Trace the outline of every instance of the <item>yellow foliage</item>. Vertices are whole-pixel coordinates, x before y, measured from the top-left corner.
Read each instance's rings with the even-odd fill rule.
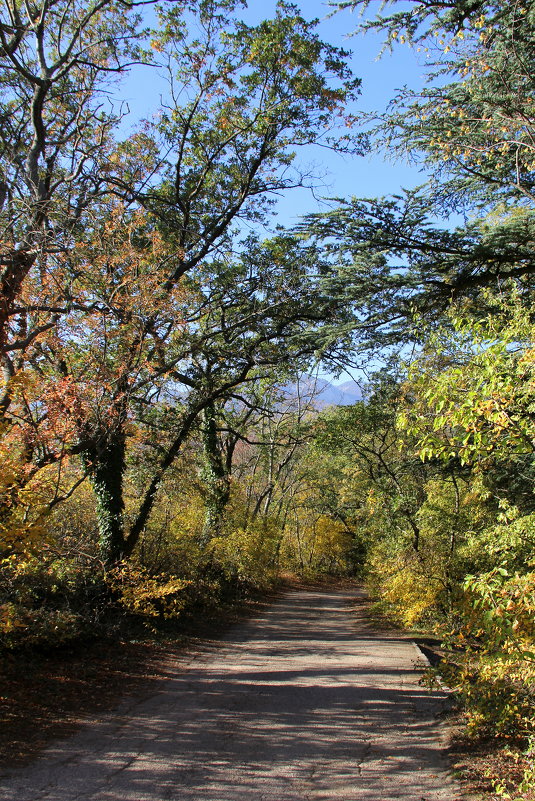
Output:
[[[107,583],[118,596],[120,602],[129,612],[149,617],[172,617],[178,614],[184,607],[187,599],[184,591],[192,582],[165,574],[151,575],[145,568],[129,563],[122,563],[107,574]]]
[[[427,614],[432,612],[436,609],[439,592],[441,588],[439,582],[431,580],[427,573],[418,562],[416,554],[412,552],[392,554],[392,549],[386,543],[374,550],[369,560],[371,573],[370,584],[375,595],[379,595],[382,602],[386,607],[390,616],[404,627],[411,628],[422,622]]]
[[[3,442],[0,446],[0,551],[25,553],[40,546],[48,537],[46,518],[48,511],[48,505],[54,496],[56,484],[52,469],[48,468],[35,475],[30,475],[30,467],[19,454],[2,447]]]
[[[296,518],[287,528],[285,532],[282,549],[282,559],[287,567],[300,573],[312,575],[319,573],[346,574],[352,570],[353,566],[351,557],[354,541],[344,525],[326,515],[319,515],[315,512],[304,507],[296,510]]]
[[[248,527],[236,527],[222,536],[214,538],[210,544],[210,549],[214,562],[220,566],[228,577],[235,577],[253,586],[261,588],[269,585],[275,576],[276,572],[276,557],[278,532],[267,525],[252,525]]]

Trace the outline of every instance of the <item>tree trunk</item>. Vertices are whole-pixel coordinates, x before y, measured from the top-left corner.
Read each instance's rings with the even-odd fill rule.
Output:
[[[86,466],[89,472],[89,477],[96,499],[99,547],[103,562],[109,566],[118,563],[125,555],[125,546],[123,484],[126,445],[124,432],[122,428],[118,431],[107,435],[105,443],[85,451],[83,457]]]
[[[221,534],[224,512],[230,496],[230,477],[218,437],[215,404],[211,403],[203,410],[202,435],[202,441],[204,453],[204,463],[201,473],[205,491],[205,520],[202,537],[205,545],[214,537]]]

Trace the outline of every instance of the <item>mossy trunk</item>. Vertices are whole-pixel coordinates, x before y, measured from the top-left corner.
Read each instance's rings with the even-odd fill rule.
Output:
[[[125,555],[124,505],[123,494],[123,479],[125,467],[125,455],[126,445],[123,430],[106,437],[106,442],[94,447],[84,453],[84,461],[89,472],[90,481],[95,495],[98,527],[98,543],[102,560],[106,566],[117,564]]]
[[[230,478],[218,436],[215,404],[211,404],[203,411],[202,436],[204,463],[201,474],[205,492],[205,521],[203,531],[203,541],[206,545],[213,537],[221,534],[225,510],[230,496]]]

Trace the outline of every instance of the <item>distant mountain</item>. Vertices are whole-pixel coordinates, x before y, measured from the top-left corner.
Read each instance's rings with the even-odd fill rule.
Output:
[[[351,398],[337,405],[349,405],[359,400],[362,400],[362,390],[359,384],[352,380],[348,380],[348,381],[335,385],[334,389],[342,393],[343,397]]]
[[[359,386],[355,381],[350,380],[336,386],[325,381],[325,385],[321,390],[319,394],[315,405],[321,408],[331,405],[344,406],[351,405],[362,398],[361,390]]]
[[[362,398],[361,390],[358,384],[354,381],[350,380],[338,385],[334,385],[324,379],[319,378],[309,377],[296,384],[285,387],[285,391],[289,397],[295,397],[298,395],[304,399],[312,399],[313,404],[316,408],[321,409],[331,405],[338,406],[344,406],[351,405]]]

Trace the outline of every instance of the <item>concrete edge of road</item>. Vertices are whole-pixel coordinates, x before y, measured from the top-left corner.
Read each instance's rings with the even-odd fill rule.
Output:
[[[452,723],[451,713],[455,698],[454,691],[444,683],[438,672],[434,677],[434,681],[437,688],[444,696],[441,710],[436,716],[437,731],[446,753],[451,749],[452,736],[455,727]],[[453,794],[452,801],[476,801],[476,796],[464,793],[455,770],[448,756],[446,756],[446,773],[451,784]],[[410,640],[417,655],[415,668],[423,670],[434,667],[432,662],[415,640]]]
[[[423,649],[415,640],[410,640],[417,654],[417,659],[414,664],[416,668],[423,669],[433,668],[435,666]],[[441,690],[449,696],[453,694],[453,690],[449,686],[445,684],[440,675],[437,672],[434,677],[434,681]]]
[[[431,667],[431,662],[429,658],[417,643],[415,640],[410,640],[411,643],[417,655],[418,661],[420,664],[417,666],[424,667]]]

